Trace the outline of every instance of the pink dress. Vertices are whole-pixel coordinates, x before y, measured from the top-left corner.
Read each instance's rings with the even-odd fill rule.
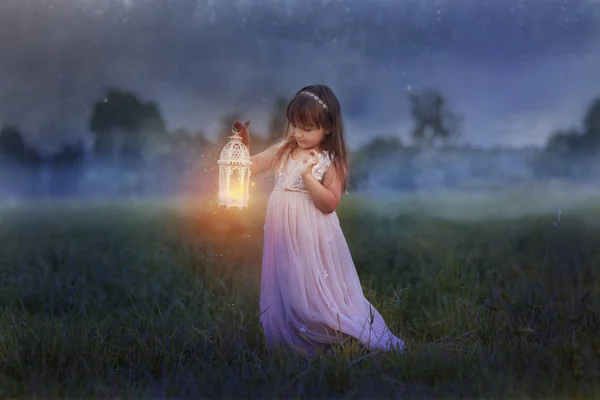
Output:
[[[282,168],[276,173],[275,186],[269,198],[264,229],[264,243],[262,264],[260,306],[260,319],[269,348],[280,345],[312,354],[350,336],[359,339],[368,349],[404,350],[404,342],[391,333],[381,315],[364,296],[358,275],[336,213],[326,214],[319,210],[306,190],[300,174],[305,164],[289,157]],[[313,175],[321,182],[326,171],[331,165],[332,159],[326,151],[319,154],[319,162],[313,167]]]

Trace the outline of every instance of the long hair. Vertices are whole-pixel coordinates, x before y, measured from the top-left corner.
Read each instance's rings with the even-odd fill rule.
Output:
[[[325,85],[312,85],[301,88],[288,104],[286,109],[287,121],[286,137],[284,143],[275,155],[271,167],[273,169],[280,167],[286,157],[299,147],[293,135],[290,135],[290,124],[304,128],[321,128],[327,133],[320,145],[321,149],[328,151],[333,158],[333,166],[340,177],[342,182],[342,192],[346,191],[349,179],[348,152],[344,137],[344,130],[340,104],[332,89]],[[300,93],[306,91],[316,94],[327,106],[327,110],[312,97]],[[332,182],[323,182],[324,186],[328,186]]]

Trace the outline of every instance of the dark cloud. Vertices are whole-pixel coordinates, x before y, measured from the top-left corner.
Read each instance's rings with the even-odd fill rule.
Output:
[[[276,94],[289,96],[302,85],[315,82],[331,84],[341,98],[352,142],[359,143],[367,133],[406,132],[410,123],[405,92],[431,86],[442,89],[455,109],[466,116],[465,137],[478,143],[539,143],[556,125],[577,123],[584,106],[600,89],[596,76],[600,66],[600,4],[591,0],[506,0],[501,2],[420,0],[331,1],[251,0],[240,1],[94,0],[4,0],[0,16],[0,119],[16,123],[48,140],[85,133],[92,104],[111,86],[123,87],[158,102],[169,124],[210,131],[224,113],[240,110],[253,118],[259,129],[265,129],[268,109]]]

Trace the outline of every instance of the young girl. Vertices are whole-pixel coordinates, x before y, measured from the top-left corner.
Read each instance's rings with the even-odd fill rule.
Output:
[[[346,338],[356,338],[369,349],[404,350],[404,342],[391,333],[381,315],[364,296],[357,273],[335,211],[348,182],[347,150],[344,139],[340,104],[329,86],[315,85],[302,88],[287,106],[288,132],[286,139],[251,158],[253,176],[272,169],[276,175],[275,185],[268,202],[265,225],[260,298],[260,319],[269,347],[283,345],[312,354]],[[239,121],[233,125],[249,147],[248,120],[243,126]]]

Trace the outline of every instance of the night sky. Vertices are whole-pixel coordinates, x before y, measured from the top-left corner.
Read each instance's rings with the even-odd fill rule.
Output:
[[[411,126],[407,93],[427,88],[437,88],[447,97],[451,109],[465,118],[462,141],[482,146],[497,145],[512,146],[541,145],[554,130],[580,126],[585,110],[595,96],[600,96],[600,0],[346,0],[342,1],[282,0],[0,0],[0,124],[17,124],[31,141],[50,145],[58,140],[88,134],[87,122],[94,102],[111,86],[131,90],[145,100],[156,100],[171,131],[179,127],[212,135],[222,115],[240,110],[259,132],[266,130],[268,114],[276,95],[290,96],[305,83],[330,84],[341,100],[350,146],[358,145],[374,134],[407,136]]]

